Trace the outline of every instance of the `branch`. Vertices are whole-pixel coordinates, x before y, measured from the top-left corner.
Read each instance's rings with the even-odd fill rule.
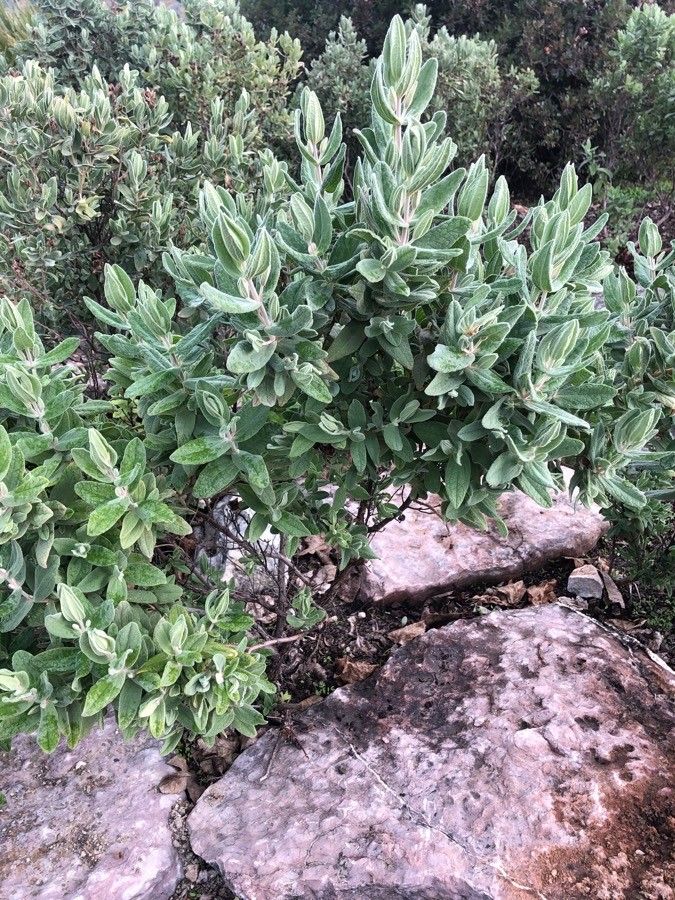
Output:
[[[398,508],[396,513],[382,520],[368,528],[368,534],[372,534],[379,531],[394,520],[399,518],[411,505],[414,499],[412,492],[411,492]]]

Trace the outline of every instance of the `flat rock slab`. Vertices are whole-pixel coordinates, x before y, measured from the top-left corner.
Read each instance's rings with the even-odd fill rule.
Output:
[[[109,719],[102,730],[94,730],[72,752],[62,747],[47,757],[30,737],[22,736],[14,740],[10,753],[0,753],[0,790],[7,800],[0,810],[0,897],[15,900],[38,897],[42,900],[162,900],[170,897],[181,875],[181,867],[169,827],[169,813],[178,796],[158,793],[157,786],[162,778],[173,771],[160,757],[156,740],[143,736],[125,744],[113,720]]]
[[[599,512],[571,503],[566,494],[556,494],[552,508],[544,509],[518,490],[504,495],[501,500],[501,512],[509,531],[507,538],[499,535],[494,527],[484,533],[463,525],[446,523],[438,513],[438,498],[430,504],[431,508],[406,510],[404,521],[393,521],[374,535],[370,545],[379,557],[368,564],[361,590],[364,597],[384,605],[399,602],[422,602],[431,596],[452,590],[462,589],[476,583],[495,583],[520,576],[525,572],[534,570],[554,559],[582,556],[594,547],[608,526]]]
[[[665,900],[674,896],[675,866],[673,847],[675,753],[672,740],[675,718],[673,673],[638,650],[633,651],[588,617],[556,605],[492,614],[432,631],[396,652],[378,673],[308,709],[294,726],[299,745],[270,730],[237,759],[226,775],[202,795],[188,821],[193,849],[219,870],[241,900],[492,900],[540,898],[551,900]]]

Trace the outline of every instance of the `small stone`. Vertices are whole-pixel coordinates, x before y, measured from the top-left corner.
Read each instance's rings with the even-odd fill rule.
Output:
[[[625,609],[625,604],[621,592],[612,577],[607,572],[603,571],[601,575],[607,595],[608,601],[615,613]]]
[[[185,876],[187,880],[194,883],[198,880],[199,872],[199,866],[195,863],[191,863],[186,867],[185,872]]]
[[[590,564],[586,564],[576,569],[570,574],[567,585],[567,590],[573,595],[587,599],[602,599],[604,586],[602,578],[596,567]]]

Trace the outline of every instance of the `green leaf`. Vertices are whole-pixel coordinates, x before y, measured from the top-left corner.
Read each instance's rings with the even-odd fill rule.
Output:
[[[36,363],[39,368],[49,367],[57,364],[69,358],[79,346],[80,340],[76,337],[71,337],[62,341],[50,351],[38,359]]]
[[[421,237],[414,241],[414,246],[426,250],[449,250],[462,237],[467,233],[471,225],[471,220],[463,216],[455,216],[432,228]]]
[[[244,705],[234,709],[233,727],[243,735],[253,738],[256,734],[256,728],[264,723],[264,717],[250,705]]]
[[[4,480],[11,466],[13,454],[12,447],[8,434],[4,427],[0,424],[0,481]]]
[[[430,212],[436,215],[445,209],[453,198],[466,173],[466,169],[460,168],[449,174],[428,188],[423,194],[416,211],[416,218],[421,218],[423,214]],[[465,228],[460,234],[466,234],[471,223],[466,219],[460,226],[458,222],[458,229]]]
[[[125,271],[118,265],[105,264],[105,270],[104,291],[106,299],[111,307],[119,313],[126,313],[134,307],[136,299],[136,292],[133,283]]]
[[[37,743],[44,752],[49,753],[53,752],[58,745],[60,738],[56,708],[53,703],[48,703],[41,711],[37,734]]]
[[[568,385],[561,388],[556,392],[555,399],[561,406],[579,410],[590,410],[609,404],[616,395],[617,391],[611,385],[586,383],[572,386]]]
[[[357,351],[365,340],[364,326],[361,322],[351,321],[342,328],[332,343],[328,351],[327,362],[333,362],[351,354]]]
[[[246,477],[251,487],[258,497],[265,503],[272,505],[275,501],[275,496],[267,467],[264,460],[261,456],[245,452],[239,452],[235,458],[240,469]]]
[[[493,371],[488,369],[480,369],[471,367],[466,370],[466,376],[468,381],[475,387],[479,389],[489,396],[503,394],[512,392],[513,390],[502,378]]]
[[[380,261],[372,258],[367,258],[358,262],[356,266],[357,271],[370,283],[380,283],[384,278],[387,271]]]
[[[238,342],[230,351],[226,360],[226,368],[234,374],[248,374],[263,368],[275,353],[278,343],[276,338],[268,338],[264,341],[261,341],[259,346],[254,346],[247,340]]]
[[[125,580],[128,582],[137,586],[147,588],[165,584],[167,580],[165,573],[151,564],[140,559],[134,559],[128,563],[124,571]]]
[[[588,422],[573,415],[546,401],[525,400],[523,404],[527,409],[555,418],[567,425],[585,430],[590,432],[591,428]]]
[[[452,350],[443,344],[439,344],[432,353],[427,356],[427,361],[432,368],[437,371],[444,374],[448,374],[465,369],[472,365],[475,360],[475,355],[472,353],[460,353]]]
[[[530,260],[531,271],[534,284],[541,292],[549,292],[553,290],[553,258],[555,246],[554,241],[551,240],[533,254]]]
[[[226,314],[239,315],[257,310],[261,305],[260,301],[247,298],[238,297],[221,291],[205,282],[200,285],[200,292],[211,306],[215,309]]]
[[[330,403],[332,399],[332,395],[326,383],[314,371],[301,369],[291,371],[291,377],[294,383],[306,394],[321,403],[325,404]]]
[[[125,682],[125,674],[118,674],[116,675],[108,675],[93,684],[87,694],[82,714],[85,718],[95,716],[111,703],[119,694]]]
[[[225,455],[228,451],[227,445],[219,435],[204,435],[185,444],[173,452],[170,457],[172,461],[182,465],[198,465],[211,462]]]
[[[601,476],[598,480],[604,489],[617,501],[630,509],[639,510],[646,504],[646,497],[639,489],[628,481],[618,476]]]
[[[143,692],[141,686],[131,679],[126,679],[120,691],[117,712],[117,719],[120,729],[123,730],[130,728],[136,720]]]
[[[90,515],[87,526],[87,534],[92,537],[100,535],[106,532],[112,528],[126,512],[128,508],[128,501],[116,498],[107,502],[93,510]]]
[[[436,85],[438,70],[438,61],[433,57],[425,61],[421,68],[417,82],[417,86],[412,101],[407,113],[420,117],[430,102],[433,97]]]
[[[486,480],[489,485],[494,488],[509,484],[519,476],[523,467],[522,462],[509,452],[504,452],[493,461],[486,474]]]
[[[239,472],[239,467],[234,458],[227,456],[222,457],[207,464],[201,471],[193,489],[194,496],[198,498],[209,498],[219,493],[234,482]]]
[[[170,386],[175,382],[177,382],[176,369],[172,368],[159,372],[150,374],[135,380],[126,390],[124,396],[129,399],[150,396],[160,391],[167,389],[174,390]]]
[[[467,453],[462,450],[458,461],[456,456],[449,458],[446,464],[444,473],[445,491],[447,497],[452,507],[456,510],[461,507],[469,491],[471,475],[471,463]]]
[[[106,502],[115,498],[115,485],[96,482],[81,481],[76,483],[74,487],[75,493],[91,506],[96,506]]]

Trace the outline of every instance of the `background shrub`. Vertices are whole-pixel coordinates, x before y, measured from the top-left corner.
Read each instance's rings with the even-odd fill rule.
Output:
[[[114,83],[125,64],[138,71],[139,86],[160,93],[168,103],[174,127],[207,128],[213,100],[221,99],[229,113],[244,89],[248,91],[260,138],[258,146],[282,145],[290,139],[291,119],[286,108],[290,87],[298,72],[301,50],[299,42],[284,34],[274,34],[266,41],[258,41],[250,23],[241,15],[236,0],[187,0],[183,5],[184,18],[153,0],[140,0],[123,5],[119,11],[101,0],[35,0],[34,24],[25,40],[14,47],[18,60],[38,59],[43,67],[55,67],[59,83],[77,88],[96,65],[104,80]]]
[[[672,192],[675,181],[675,36],[675,15],[669,15],[656,4],[649,4],[632,12],[624,28],[616,34],[607,73],[598,81],[597,89],[602,100],[604,132],[607,136],[605,153],[608,167],[623,180],[647,183],[653,188],[661,179],[666,181],[665,189]]]
[[[13,60],[13,46],[26,37],[32,18],[32,10],[27,2],[10,3],[0,6],[0,52],[9,61]]]
[[[147,0],[128,5],[118,12],[98,0],[69,5],[65,0],[38,0],[28,37],[14,46],[16,60],[26,59],[21,70],[13,69],[0,80],[0,286],[9,298],[31,297],[44,318],[55,323],[65,314],[82,314],[82,295],[101,296],[104,263],[119,263],[128,271],[165,284],[159,259],[171,242],[187,247],[194,239],[192,224],[196,214],[199,181],[206,178],[245,194],[257,190],[260,151],[268,144],[284,148],[291,136],[292,118],[286,102],[301,54],[298,44],[287,37],[257,43],[250,24],[239,14],[236,4],[211,0],[186,5],[187,22]],[[41,67],[34,59],[46,62],[52,69]]]
[[[452,37],[480,35],[483,41],[495,40],[502,78],[509,80],[509,71],[533,72],[539,89],[534,97],[527,91],[530,101],[513,109],[516,125],[506,142],[507,149],[499,155],[502,172],[508,175],[515,190],[523,197],[534,198],[554,185],[559,171],[589,137],[603,149],[614,134],[605,118],[606,99],[597,90],[596,81],[612,70],[618,31],[625,27],[632,9],[639,5],[637,0],[568,0],[562,4],[553,0],[479,0],[439,2],[426,3],[434,30],[445,28]],[[338,6],[325,1],[309,4],[302,0],[272,3],[244,0],[244,10],[259,28],[288,28],[300,37],[308,60],[321,54],[323,37],[337,26],[340,13],[350,18],[360,37],[365,40],[370,55],[377,52],[392,14],[405,14],[412,6],[389,0],[377,4],[366,0],[351,0]],[[490,150],[487,142],[480,147],[481,153]]]
[[[77,91],[62,86],[35,62],[27,62],[20,74],[9,75],[0,80],[0,172],[3,181],[0,190],[0,288],[12,300],[29,297],[45,321],[59,322],[65,314],[81,314],[83,296],[100,297],[105,262],[120,262],[130,272],[162,280],[160,256],[170,243],[189,244],[194,238],[191,226],[196,214],[199,182],[205,176],[244,190],[258,156],[244,144],[252,134],[246,93],[229,116],[222,101],[213,101],[210,120],[204,132],[194,131],[189,124],[181,131],[171,130],[171,112],[165,99],[149,89],[141,89],[137,72],[126,67],[115,84],[108,84],[95,68]],[[254,149],[259,135],[253,134]]]

